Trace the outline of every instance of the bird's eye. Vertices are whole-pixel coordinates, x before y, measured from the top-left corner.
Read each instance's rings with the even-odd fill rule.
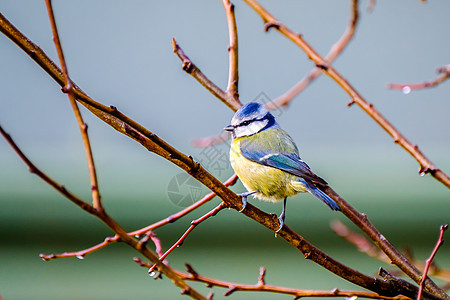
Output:
[[[246,126],[250,124],[252,122],[250,121],[245,121],[240,124],[242,126]]]

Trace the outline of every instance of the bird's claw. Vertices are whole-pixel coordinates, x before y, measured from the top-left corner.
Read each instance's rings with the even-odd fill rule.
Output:
[[[239,212],[243,212],[245,209],[247,205],[247,196],[245,195],[241,195],[242,199],[242,207],[240,211],[239,209]]]
[[[279,228],[276,230],[275,234],[276,236],[278,232],[283,228],[284,224],[284,220],[283,216],[279,216],[281,217],[278,217],[279,224]]]
[[[248,196],[259,192],[259,190],[255,191],[253,191],[240,194],[238,195],[241,196],[242,200],[242,207],[240,211],[239,209],[239,212],[243,212],[247,205],[247,198]]]

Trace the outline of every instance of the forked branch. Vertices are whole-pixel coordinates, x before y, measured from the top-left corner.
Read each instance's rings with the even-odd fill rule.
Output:
[[[53,34],[53,38],[60,62],[63,75],[64,84],[63,91],[67,94],[73,110],[81,133],[86,155],[91,185],[91,190],[94,209],[103,210],[96,172],[95,164],[93,159],[92,150],[88,133],[88,125],[84,122],[73,92],[73,85],[70,79],[58,32],[54,15],[51,0],[45,0]]]

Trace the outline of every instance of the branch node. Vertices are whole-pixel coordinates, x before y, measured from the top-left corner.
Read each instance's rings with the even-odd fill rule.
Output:
[[[324,71],[328,71],[329,65],[325,63],[316,63],[316,67]]]
[[[194,68],[193,65],[191,61],[183,61],[182,65],[182,69],[186,72],[190,74],[190,72],[191,74]]]
[[[237,290],[237,287],[235,286],[230,286],[230,287],[224,294],[225,298],[227,296],[229,296]]]
[[[279,30],[279,29],[282,24],[281,22],[277,21],[273,22],[265,22],[264,25],[264,31],[267,32],[272,28],[274,28],[278,30]]]
[[[194,279],[198,278],[199,275],[198,274],[189,263],[185,263],[186,270],[190,275],[191,273],[192,278]]]
[[[181,294],[184,295],[189,295],[190,293],[190,289],[188,288],[184,288],[181,290]]]
[[[263,267],[260,267],[260,272],[258,280],[258,287],[260,287],[265,286],[266,282],[265,284],[265,277],[266,271],[265,267],[261,266]]]

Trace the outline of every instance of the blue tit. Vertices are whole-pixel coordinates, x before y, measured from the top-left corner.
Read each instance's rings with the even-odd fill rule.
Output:
[[[335,211],[340,211],[341,207],[320,189],[327,186],[327,182],[313,173],[308,165],[300,158],[296,144],[286,131],[280,127],[271,113],[258,103],[248,103],[240,108],[233,117],[230,124],[223,129],[231,132],[233,140],[230,151],[230,162],[235,172],[249,192],[241,194],[244,210],[247,202],[246,197],[251,195],[262,200],[271,201],[283,201],[283,210],[279,217],[280,226],[278,231],[283,227],[285,218],[286,202],[287,197],[293,196],[298,193],[309,192]]]

